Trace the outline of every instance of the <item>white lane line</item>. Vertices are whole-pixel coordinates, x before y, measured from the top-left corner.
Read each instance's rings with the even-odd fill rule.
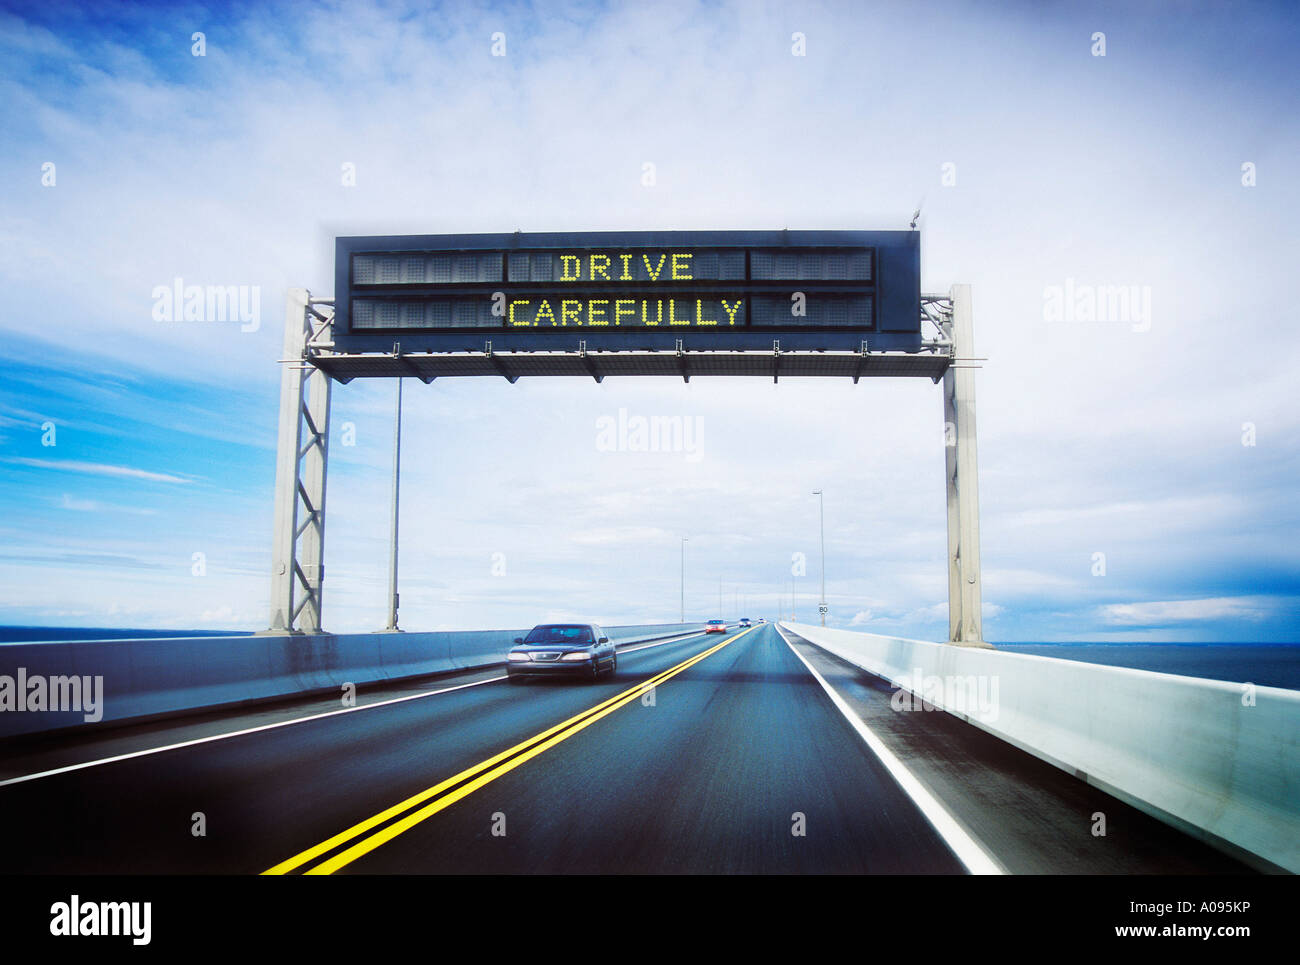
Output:
[[[92,767],[160,753],[168,751],[270,730],[310,721],[317,720],[455,691],[507,679],[504,675],[429,692],[422,693],[281,721],[244,729],[132,752],[111,757],[71,765],[0,781],[0,787]]]
[[[839,710],[894,778],[970,873],[985,875],[1002,875],[1008,873],[1006,868],[971,835],[937,798],[932,795],[924,786],[871,730],[807,659],[793,645],[778,625],[777,630],[783,640],[819,683]]]
[[[36,773],[0,780],[0,787],[31,781],[56,775],[203,744],[247,735],[279,728],[438,695],[509,679],[503,675],[459,685],[291,719],[132,752],[101,759],[69,765]],[[622,652],[630,653],[675,642],[683,642],[701,634],[694,634],[678,639],[670,639],[641,645]]]
[[[701,632],[695,632],[679,637],[673,637],[646,643],[624,650],[616,646],[617,653],[634,653],[642,650],[665,645],[671,643],[683,642],[694,637],[706,635]]]

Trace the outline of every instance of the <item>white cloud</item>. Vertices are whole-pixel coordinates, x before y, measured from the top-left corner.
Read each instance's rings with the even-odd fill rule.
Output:
[[[12,457],[2,460],[9,463],[56,471],[75,472],[96,475],[131,478],[157,482],[188,484],[194,480],[175,475],[148,471],[126,466],[65,460],[40,459],[21,457]]]
[[[585,529],[576,530],[569,538],[570,542],[584,546],[615,546],[638,545],[648,543],[668,542],[675,538],[674,534],[659,528],[647,526],[622,526]]]
[[[64,509],[79,512],[88,512],[99,513],[114,512],[141,515],[157,515],[157,510],[141,507],[134,507],[111,505],[98,500],[78,498],[64,492],[58,505]]]
[[[913,609],[902,618],[903,622],[924,624],[942,621],[946,623],[949,618],[949,605],[946,600],[926,606]]]
[[[1223,597],[1213,598],[1107,605],[1100,608],[1101,617],[1106,623],[1133,626],[1144,626],[1212,620],[1234,620],[1259,621],[1268,617],[1274,608],[1273,602],[1263,597]]]

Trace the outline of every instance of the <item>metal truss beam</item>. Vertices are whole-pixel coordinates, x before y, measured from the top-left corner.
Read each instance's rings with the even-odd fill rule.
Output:
[[[321,633],[324,534],[331,378],[312,364],[313,344],[329,340],[332,311],[327,300],[313,301],[306,289],[291,289],[288,294],[283,348],[275,496],[270,614],[268,633]]]
[[[486,367],[461,371],[462,362],[430,356],[407,356],[395,344],[386,366],[380,356],[337,355],[332,351],[332,299],[313,299],[305,289],[291,289],[287,301],[280,403],[269,633],[321,633],[326,478],[331,384],[359,377],[412,375],[427,383],[440,375],[499,375],[513,384],[521,375],[521,360],[511,355],[509,367],[487,341],[480,356]],[[969,285],[954,285],[950,293],[921,295],[922,323],[934,330],[922,340],[922,354],[871,353],[866,342],[853,354],[817,353],[818,368],[808,368],[803,353],[784,354],[776,341],[766,363],[745,352],[718,362],[718,353],[696,353],[693,361],[678,343],[676,352],[636,356],[628,366],[616,367],[621,355],[593,357],[582,347],[574,372],[562,365],[562,355],[545,354],[541,366],[526,374],[584,374],[598,381],[611,374],[676,374],[688,382],[701,363],[710,374],[761,374],[765,366],[775,382],[797,365],[799,375],[850,375],[855,383],[867,375],[921,375],[943,382],[949,571],[949,641],[956,645],[985,647],[982,629],[974,370],[971,297]],[[673,360],[671,367],[657,363],[664,355]]]

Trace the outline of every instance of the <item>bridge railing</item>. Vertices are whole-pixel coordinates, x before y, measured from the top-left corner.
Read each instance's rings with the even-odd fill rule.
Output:
[[[897,706],[935,705],[1171,824],[1262,868],[1300,873],[1300,691],[1204,679],[1002,651],[969,648],[783,622],[789,631],[889,682],[909,696]]]

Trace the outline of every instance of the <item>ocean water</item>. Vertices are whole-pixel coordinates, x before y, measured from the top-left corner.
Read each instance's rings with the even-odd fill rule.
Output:
[[[0,644],[51,641],[83,641],[204,636],[238,636],[251,635],[252,631],[171,630],[115,628],[58,627],[0,626]]]
[[[1117,643],[1107,644],[1085,643],[1010,643],[995,645],[998,649],[1085,662],[1221,680],[1300,690],[1300,644],[1190,643]]]

